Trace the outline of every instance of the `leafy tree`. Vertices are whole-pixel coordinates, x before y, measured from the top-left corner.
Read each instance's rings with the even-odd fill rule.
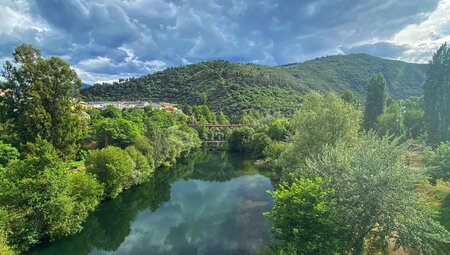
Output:
[[[360,99],[352,90],[348,89],[340,96],[341,98],[341,99],[350,104],[354,106],[355,108],[359,109],[360,105]]]
[[[210,108],[206,105],[201,105],[197,106],[193,106],[192,109],[193,113],[197,120],[197,122],[200,122],[201,120],[205,120],[207,124],[208,123],[217,123],[215,114],[210,110]]]
[[[70,68],[69,64],[57,57],[46,59],[42,58],[40,50],[28,44],[23,44],[15,49],[13,54],[14,64],[6,60],[4,75],[6,82],[2,85],[4,89],[11,89],[0,100],[7,118],[12,125],[10,132],[17,134],[18,142],[23,145],[29,142],[34,142],[38,136],[52,143],[54,147],[60,151],[60,155],[66,158],[73,157],[78,148],[77,142],[81,134],[81,124],[80,109],[77,105],[81,83],[75,71]]]
[[[401,101],[402,108],[404,108],[403,113],[403,121],[406,131],[406,135],[410,138],[418,138],[425,133],[424,113],[423,106],[423,98],[412,97]]]
[[[450,48],[448,48],[447,44],[443,44],[433,56],[432,60],[429,65],[429,69],[427,73],[427,77],[423,87],[424,95],[424,102],[425,122],[428,135],[428,141],[434,145],[450,140]]]
[[[136,138],[140,136],[142,132],[137,125],[136,125],[131,121],[125,119],[119,118],[105,118],[96,123],[95,122],[95,127],[97,139],[98,144],[102,147],[113,145],[123,148],[133,144]]]
[[[345,102],[333,93],[323,96],[317,93],[310,93],[305,98],[300,110],[294,116],[291,122],[291,130],[292,134],[289,138],[289,143],[286,148],[280,156],[279,166],[283,169],[284,174],[288,174],[294,169],[305,163],[307,158],[319,156],[325,146],[332,146],[339,141],[343,141],[354,142],[358,139],[359,121],[360,112],[353,107]]]
[[[264,214],[272,220],[272,231],[275,238],[282,242],[276,244],[276,250],[281,254],[341,254],[344,247],[340,238],[341,227],[333,212],[334,204],[330,197],[334,192],[329,180],[324,180],[319,177],[312,179],[296,179],[291,184],[283,183],[279,185],[276,191],[268,192],[274,197],[275,203],[272,211]]]
[[[137,150],[135,146],[130,146],[126,148],[126,150],[130,156],[133,161],[133,168],[131,178],[129,182],[131,187],[131,185],[133,185],[140,184],[144,182],[148,181],[151,175],[154,170],[153,166],[151,167],[148,160],[146,158],[139,150]]]
[[[7,235],[1,231],[0,232],[0,254],[5,255],[15,255],[16,253],[7,243]]]
[[[129,186],[129,181],[132,177],[133,169],[133,161],[127,152],[117,147],[109,146],[100,150],[92,151],[86,160],[86,170],[95,176],[98,181],[103,185],[106,197],[111,198],[115,198],[121,191]]]
[[[73,217],[80,217],[79,221],[82,222],[87,218],[89,212],[94,211],[94,210],[100,202],[104,191],[102,186],[95,178],[95,176],[84,171],[79,172],[75,170],[75,172],[68,174],[68,195],[73,199],[77,209],[78,214]]]
[[[434,151],[429,151],[425,155],[424,159],[423,159],[426,166],[429,167],[428,171],[432,178],[434,182],[439,179],[443,180],[448,181],[450,180],[450,142],[446,142],[448,143],[443,143],[439,145],[437,149],[433,152]]]
[[[436,212],[425,208],[423,197],[417,193],[417,188],[426,178],[423,172],[409,168],[403,158],[406,148],[395,141],[391,142],[387,137],[380,139],[372,134],[358,138],[357,142],[352,144],[341,142],[337,143],[335,147],[327,147],[318,160],[310,160],[305,167],[295,170],[295,176],[299,178],[312,178],[319,177],[331,179],[331,184],[336,192],[332,195],[334,203],[333,210],[341,226],[348,226],[348,230],[341,233],[341,237],[344,242],[345,251],[355,254],[362,254],[365,250],[372,251],[385,249],[390,241],[395,242],[395,247],[402,247],[407,250],[410,246],[424,254],[439,254],[439,247],[442,242],[450,242],[450,234],[438,222],[438,216]],[[365,240],[369,241],[369,246],[365,248]]]
[[[253,128],[247,127],[239,127],[241,128],[234,129],[229,138],[228,137],[228,142],[229,150],[232,151],[239,152],[243,152],[250,151],[250,140],[254,132]]]
[[[142,153],[149,163],[151,169],[153,169],[155,166],[155,161],[153,157],[154,152],[154,148],[153,147],[150,143],[147,137],[141,136],[136,139],[134,145],[135,148]]]
[[[220,111],[219,113],[218,122],[220,124],[230,124],[229,120],[228,119],[223,112],[224,111]]]
[[[108,105],[101,110],[101,115],[105,118],[122,118],[122,111],[118,108],[112,105]]]
[[[49,237],[52,241],[56,238],[78,232],[88,213],[92,211],[93,207],[85,207],[83,203],[79,204],[79,198],[71,196],[69,181],[64,166],[55,149],[49,142],[38,138],[35,144],[28,144],[29,153],[23,161],[17,160],[11,161],[5,168],[0,168],[0,185],[2,189],[0,193],[0,207],[6,207],[11,214],[6,223],[10,233],[8,238],[13,245],[17,245],[19,250],[24,250],[31,245],[36,243],[43,237]]]
[[[4,144],[1,140],[0,143],[0,167],[2,166],[6,166],[8,162],[19,158],[20,156],[20,155],[17,149],[13,147],[9,144]]]
[[[270,122],[268,126],[268,130],[267,133],[270,138],[274,140],[281,141],[282,141],[286,138],[289,127],[290,124],[288,119],[284,118],[275,118],[270,121]]]
[[[375,129],[377,133],[383,136],[386,135],[392,135],[396,137],[404,136],[405,129],[403,123],[401,114],[400,105],[396,102],[392,102],[385,110],[383,114],[379,116],[376,124]]]
[[[263,152],[267,146],[269,146],[272,142],[272,141],[268,135],[263,133],[256,133],[251,136],[250,140],[250,144],[251,145],[247,146],[249,151],[247,152],[251,152],[255,157],[262,157],[264,156]]]
[[[364,113],[363,126],[366,131],[375,128],[378,118],[384,111],[384,109],[386,102],[386,81],[381,73],[372,76],[368,83],[368,86],[366,99]]]
[[[272,164],[276,164],[276,162],[285,149],[286,143],[284,142],[276,141],[272,141],[269,145],[264,148],[263,154],[265,158],[268,162]]]

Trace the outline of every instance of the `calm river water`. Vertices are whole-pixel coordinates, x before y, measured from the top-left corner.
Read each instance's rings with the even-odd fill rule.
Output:
[[[265,242],[270,240],[270,221],[261,214],[271,209],[273,201],[266,191],[272,189],[271,181],[254,167],[253,162],[240,155],[199,151],[173,168],[159,171],[150,182],[122,193],[116,199],[105,202],[90,216],[79,234],[62,239],[52,243],[44,243],[31,250],[28,254],[37,255],[71,255],[129,254],[138,255],[169,254],[252,254],[261,250]]]

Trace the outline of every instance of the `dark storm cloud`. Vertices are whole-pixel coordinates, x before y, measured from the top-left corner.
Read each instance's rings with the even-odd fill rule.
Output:
[[[16,4],[4,3],[0,0],[0,5],[30,19],[29,23],[17,25],[0,26],[0,47],[3,59],[20,42],[29,42],[41,48],[45,54],[62,56],[80,71],[82,78],[90,82],[95,81],[95,77],[140,75],[166,67],[218,58],[241,62],[250,62],[274,65],[300,61],[323,55],[360,51],[384,57],[398,58],[406,48],[402,46],[372,43],[364,46],[362,42],[376,39],[376,42],[387,40],[408,25],[418,23],[426,19],[428,14],[434,11],[438,4],[439,0],[413,0],[407,1],[385,0],[358,1],[354,0],[331,0],[287,1],[265,0],[205,0],[172,1],[154,0],[150,1],[138,0],[131,1],[105,0],[94,1],[86,0],[39,0]]]

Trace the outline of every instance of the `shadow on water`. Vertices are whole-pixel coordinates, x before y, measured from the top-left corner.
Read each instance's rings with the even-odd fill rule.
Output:
[[[261,249],[265,241],[270,240],[270,223],[261,213],[270,210],[273,204],[272,198],[264,191],[272,188],[270,179],[263,176],[249,159],[241,155],[226,153],[212,153],[200,150],[193,153],[170,169],[159,169],[150,181],[138,187],[134,187],[112,200],[104,202],[87,220],[82,231],[76,235],[61,239],[53,243],[44,243],[31,250],[29,254],[37,255],[46,254],[50,255],[63,254],[85,255],[90,254],[242,254],[255,253]]]

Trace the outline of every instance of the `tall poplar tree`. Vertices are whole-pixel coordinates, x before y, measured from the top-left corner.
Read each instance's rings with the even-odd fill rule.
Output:
[[[73,156],[77,148],[77,141],[81,134],[81,124],[80,109],[76,106],[80,98],[81,81],[67,63],[58,57],[52,57],[48,59],[43,58],[39,49],[27,44],[23,44],[15,49],[13,56],[13,64],[6,60],[3,76],[7,82],[2,84],[2,90],[7,92],[0,99],[6,119],[10,125],[8,130],[21,146],[29,142],[35,142],[38,136],[48,141],[59,150],[61,155],[67,157]]]
[[[376,123],[378,118],[384,111],[386,100],[386,81],[384,77],[381,73],[372,76],[368,83],[368,86],[366,99],[364,113],[363,126],[365,130],[369,130],[375,128]]]
[[[428,141],[432,144],[437,144],[441,142],[450,140],[450,61],[450,50],[446,44],[443,44],[434,55],[429,65],[429,69],[427,73],[427,78],[423,86],[424,94],[424,112],[425,124],[428,135]]]

